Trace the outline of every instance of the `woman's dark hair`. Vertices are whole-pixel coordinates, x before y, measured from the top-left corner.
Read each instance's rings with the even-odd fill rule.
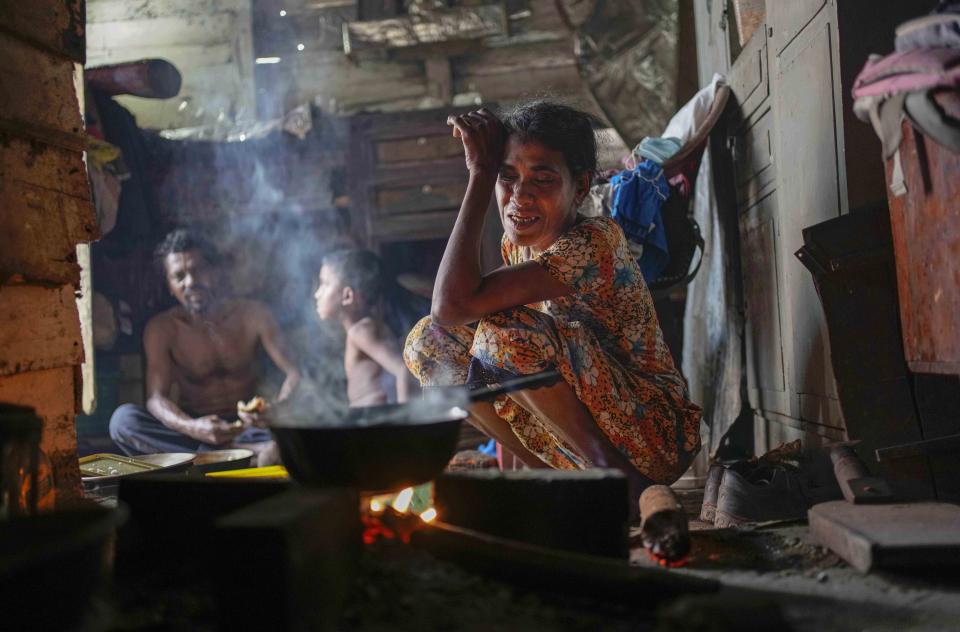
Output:
[[[381,297],[384,288],[382,263],[379,257],[371,251],[359,249],[338,250],[323,257],[323,265],[329,267],[340,280],[343,286],[351,288],[369,302],[376,302]]]
[[[214,266],[219,265],[221,260],[219,253],[210,241],[201,235],[188,229],[176,229],[167,234],[164,239],[156,248],[154,252],[155,262],[161,271],[165,271],[165,262],[168,255],[174,253],[181,253],[189,251],[198,251],[208,263]]]
[[[521,140],[534,140],[563,154],[568,168],[574,178],[585,172],[590,175],[591,181],[597,169],[597,149],[594,128],[596,119],[591,115],[566,105],[547,100],[536,100],[516,106],[514,110],[503,114],[502,119],[509,135],[517,136]]]

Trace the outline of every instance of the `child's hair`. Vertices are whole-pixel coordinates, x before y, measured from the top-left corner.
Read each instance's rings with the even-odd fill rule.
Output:
[[[380,299],[384,289],[382,263],[377,255],[367,250],[357,249],[349,249],[336,251],[327,255],[323,259],[322,265],[329,267],[345,287],[350,287],[368,302],[372,303]]]
[[[154,252],[155,263],[161,271],[165,271],[166,258],[169,254],[186,252],[193,250],[197,251],[201,254],[208,264],[215,266],[219,265],[221,261],[220,254],[210,241],[200,234],[189,229],[181,228],[172,231],[166,235],[163,241],[159,243]]]
[[[509,135],[516,135],[522,140],[534,140],[563,154],[568,168],[575,179],[586,172],[592,180],[597,168],[597,151],[594,127],[598,121],[591,115],[566,105],[551,101],[541,99],[521,104],[501,117]]]

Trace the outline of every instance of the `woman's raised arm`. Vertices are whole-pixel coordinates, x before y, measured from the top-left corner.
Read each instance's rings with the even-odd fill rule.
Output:
[[[533,262],[502,268],[483,276],[480,262],[480,251],[483,223],[497,180],[503,156],[506,132],[500,120],[485,108],[465,115],[449,116],[447,123],[453,127],[453,135],[462,138],[469,178],[463,201],[440,264],[433,292],[431,316],[440,326],[453,326],[473,322],[490,313],[556,296],[570,293],[571,289],[556,280],[541,266]]]

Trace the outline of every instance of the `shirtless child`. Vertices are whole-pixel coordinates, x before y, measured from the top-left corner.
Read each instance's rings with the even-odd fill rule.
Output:
[[[282,334],[268,308],[256,301],[223,296],[218,267],[219,255],[210,243],[199,236],[184,230],[176,230],[169,234],[156,250],[170,290],[178,305],[151,318],[144,331],[147,400],[145,408],[125,403],[115,411],[110,422],[110,434],[116,444],[128,455],[164,452],[204,451],[229,444],[242,443],[254,449],[266,447],[271,435],[268,431],[257,427],[259,417],[254,413],[238,413],[236,402],[254,397],[258,378],[254,369],[257,353],[261,347],[286,377],[276,398],[284,399],[300,380],[299,371],[286,348]],[[180,396],[174,399],[174,385]]]
[[[381,262],[374,253],[363,250],[342,250],[325,257],[319,275],[319,286],[314,296],[317,313],[321,320],[339,322],[346,332],[346,344],[344,364],[347,381],[347,392],[349,404],[354,407],[371,406],[388,403],[388,393],[382,382],[384,371],[393,375],[396,381],[396,401],[405,403],[418,388],[416,382],[406,367],[400,354],[400,345],[388,328],[376,315],[383,288]]]

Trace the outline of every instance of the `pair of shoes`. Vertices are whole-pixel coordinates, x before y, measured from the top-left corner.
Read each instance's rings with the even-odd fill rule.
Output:
[[[820,479],[812,464],[802,460],[800,468],[783,463],[774,465],[762,464],[749,473],[730,468],[725,469],[718,491],[714,525],[721,528],[749,523],[804,519],[807,515],[807,511],[813,504],[842,497],[835,480],[827,481]]]
[[[797,519],[806,516],[807,502],[801,490],[800,479],[795,471],[782,465],[759,469],[750,475],[745,475],[733,470],[728,470],[724,472],[718,495],[714,524],[719,529],[747,523]]]
[[[732,469],[746,475],[758,467],[757,463],[750,461],[737,461],[730,463],[722,463],[716,462],[710,465],[706,479],[704,490],[704,495],[699,520],[709,523],[714,523],[719,493],[725,471]]]

